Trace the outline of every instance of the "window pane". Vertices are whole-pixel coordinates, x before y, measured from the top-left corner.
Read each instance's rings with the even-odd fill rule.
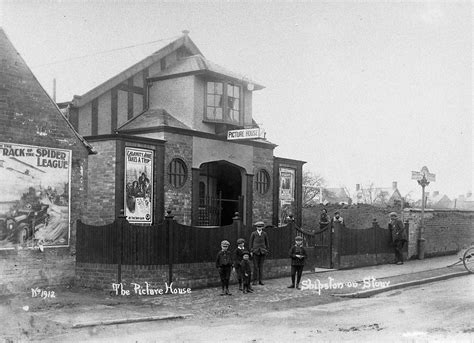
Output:
[[[221,83],[215,83],[216,87],[216,89],[215,93],[218,94],[223,94],[223,84]]]
[[[212,82],[207,82],[207,93],[212,94],[214,93],[214,83]]]
[[[215,112],[214,110],[215,115],[215,119],[223,120],[222,119],[222,108],[215,108]]]

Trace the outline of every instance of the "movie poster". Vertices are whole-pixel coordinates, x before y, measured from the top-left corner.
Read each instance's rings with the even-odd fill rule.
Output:
[[[289,215],[295,213],[295,170],[288,168],[280,168],[279,173],[280,182],[279,193],[279,226],[284,225],[287,221]]]
[[[45,247],[68,246],[70,231],[70,189],[71,167],[71,150],[60,149],[0,142],[0,249],[11,249],[19,246],[28,247]]]
[[[152,201],[153,168],[154,154],[153,150],[148,150],[136,148],[125,148],[125,214],[129,223],[143,223],[152,224],[152,210],[153,206]]]

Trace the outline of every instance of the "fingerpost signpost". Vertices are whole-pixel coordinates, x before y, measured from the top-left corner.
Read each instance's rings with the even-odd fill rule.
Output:
[[[418,184],[422,187],[422,199],[421,218],[419,231],[418,238],[418,256],[419,260],[424,259],[425,248],[424,229],[424,222],[425,200],[426,202],[425,195],[425,187],[431,183],[435,181],[436,175],[432,173],[430,173],[427,167],[423,165],[421,171],[412,171],[412,179],[417,180]]]

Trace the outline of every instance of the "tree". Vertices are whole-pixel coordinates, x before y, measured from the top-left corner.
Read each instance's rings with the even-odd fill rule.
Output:
[[[315,199],[320,197],[321,188],[325,185],[325,181],[323,177],[319,174],[314,173],[310,171],[305,171],[303,174],[303,207],[306,207],[317,201]]]

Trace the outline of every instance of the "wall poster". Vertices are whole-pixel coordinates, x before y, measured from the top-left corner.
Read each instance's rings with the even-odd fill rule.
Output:
[[[129,223],[141,223],[152,224],[152,212],[153,204],[152,199],[153,171],[154,151],[150,150],[126,147],[125,152],[125,214]]]
[[[286,223],[287,219],[290,214],[295,214],[295,177],[296,173],[295,169],[287,168],[280,167],[279,172],[280,183],[279,192],[279,225],[283,225]]]
[[[68,246],[70,231],[70,196],[71,162],[72,151],[69,150],[0,142],[0,249],[11,249],[19,246],[34,247],[47,247]]]

